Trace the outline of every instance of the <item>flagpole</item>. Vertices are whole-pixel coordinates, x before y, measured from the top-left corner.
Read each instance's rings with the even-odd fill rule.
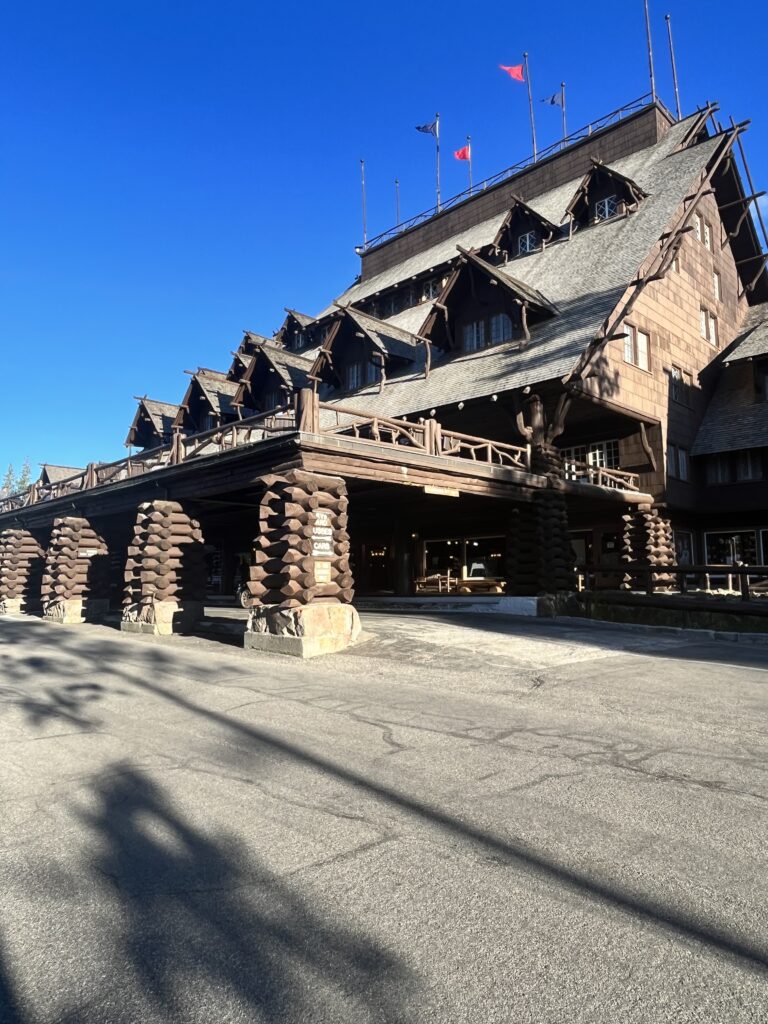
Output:
[[[528,54],[527,51],[523,53],[525,68],[525,76],[528,90],[529,106],[532,140],[533,156],[534,162],[537,158],[537,150],[535,126],[532,92],[528,60]]]
[[[469,187],[469,194],[472,195],[473,188],[472,173],[472,159],[471,136],[467,135],[466,140],[467,145],[468,161]]]
[[[650,80],[652,101],[656,102],[656,90],[653,58],[651,34],[650,19],[649,15],[648,0],[644,0],[646,29],[647,42],[649,66]]]
[[[362,212],[363,230],[363,242],[365,248],[367,245],[367,221],[366,198],[365,167],[365,159],[360,159],[361,173]]]
[[[671,26],[671,16],[666,13],[665,18],[667,25],[669,48],[671,63],[674,88],[676,104],[677,119],[681,121],[681,108],[678,84],[678,81]]]
[[[395,192],[396,214],[396,226],[399,226],[401,221],[400,210],[400,183],[398,178],[395,178],[394,185],[395,183]]]
[[[439,121],[440,115],[436,112],[435,119],[436,160],[436,208],[438,212],[441,210],[440,171],[440,151],[439,128]]]
[[[563,145],[568,135],[568,130],[565,121],[565,83],[560,81],[560,106],[562,106],[562,135]]]

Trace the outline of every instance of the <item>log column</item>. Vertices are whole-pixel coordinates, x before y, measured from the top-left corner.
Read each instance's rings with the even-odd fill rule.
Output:
[[[38,539],[31,532],[19,527],[11,527],[0,532],[0,614],[18,614],[35,610],[39,607],[40,593],[45,557],[45,552]]]
[[[657,586],[670,586],[675,579],[663,569],[675,563],[674,537],[670,521],[664,517],[661,510],[650,503],[640,503],[622,517],[624,522],[622,552],[622,562],[635,564],[635,568],[628,564],[621,584],[622,590],[653,589]]]
[[[47,553],[41,591],[44,616],[47,620],[69,624],[100,620],[109,610],[109,573],[107,545],[85,518],[64,517],[55,519]]]
[[[125,594],[121,628],[126,631],[168,635],[175,631],[188,630],[203,614],[206,576],[202,533],[199,522],[189,516],[176,501],[156,500],[139,505],[132,543],[128,548],[125,575]]]
[[[340,477],[322,476],[300,470],[292,470],[283,475],[270,475],[264,478],[266,489],[259,508],[260,531],[254,543],[255,552],[249,587],[252,603],[245,639],[245,647],[309,657],[342,649],[356,638],[360,630],[358,615],[352,606],[353,580],[349,562],[348,501],[345,482]]]

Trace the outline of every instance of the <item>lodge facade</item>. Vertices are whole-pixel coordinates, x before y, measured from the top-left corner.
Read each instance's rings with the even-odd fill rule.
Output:
[[[720,126],[713,106],[677,122],[660,103],[650,103],[361,253],[360,278],[316,316],[288,309],[282,328],[270,339],[247,332],[225,371],[197,369],[178,405],[141,397],[126,443],[141,451],[117,462],[56,475],[54,466],[26,493],[0,499],[0,605],[11,611],[42,605],[50,617],[84,616],[88,607],[123,601],[126,624],[193,612],[210,592],[233,593],[240,579],[247,580],[254,610],[350,602],[353,594],[476,593],[532,594],[573,589],[578,571],[600,565],[607,586],[636,586],[636,566],[740,561],[762,565],[768,558],[768,274],[752,211],[756,196],[743,157],[743,125]]]

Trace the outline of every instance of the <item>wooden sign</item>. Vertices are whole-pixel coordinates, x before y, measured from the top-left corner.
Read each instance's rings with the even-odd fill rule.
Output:
[[[459,489],[441,486],[431,485],[425,485],[423,489],[425,494],[431,494],[454,497],[459,497],[460,493]]]
[[[331,524],[331,513],[324,510],[317,510],[314,514],[312,523],[311,540],[312,547],[311,554],[313,558],[332,558],[334,554],[333,539],[333,528]]]
[[[317,560],[314,564],[314,573],[316,584],[330,583],[332,579],[331,576],[331,562],[326,560]]]

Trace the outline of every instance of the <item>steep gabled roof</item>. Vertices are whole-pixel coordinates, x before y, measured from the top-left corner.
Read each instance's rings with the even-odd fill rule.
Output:
[[[381,352],[388,356],[394,356],[411,362],[418,358],[417,353],[423,342],[419,337],[388,320],[383,320],[349,307],[343,307],[345,312],[351,319],[370,339]]]
[[[768,303],[762,303],[751,308],[746,317],[741,334],[736,339],[724,354],[723,363],[730,363],[764,356],[768,356]]]
[[[230,380],[223,372],[200,368],[194,377],[211,406],[213,412],[220,416],[231,415],[235,412],[232,406],[232,401],[237,393],[239,386],[238,382]]]
[[[552,303],[539,291],[521,281],[508,272],[506,265],[497,267],[484,260],[475,253],[464,249],[459,245],[458,250],[466,260],[485,274],[491,279],[499,282],[517,297],[533,306],[554,314],[558,312],[557,307]]]
[[[285,307],[285,310],[288,315],[294,318],[301,328],[305,328],[314,323],[316,319],[319,319],[292,309]]]
[[[84,472],[83,468],[59,466],[50,464],[41,464],[41,472],[38,483],[42,485],[57,483],[78,475]]]
[[[519,196],[514,196],[512,206],[501,224],[492,244],[497,248],[503,239],[504,233],[521,214],[531,217],[552,234],[559,232],[561,228],[534,207],[526,203]]]
[[[632,178],[621,171],[615,166],[606,164],[596,158],[592,158],[592,166],[582,179],[565,211],[565,218],[570,216],[577,217],[580,205],[586,202],[590,185],[594,179],[602,174],[614,179],[625,188],[636,203],[647,196],[645,190]]]
[[[691,450],[691,455],[702,455],[727,452],[768,446],[768,402],[755,402],[753,369],[746,362],[740,361],[723,369],[708,405]]]
[[[314,350],[309,358],[304,354],[295,353],[265,339],[254,351],[251,361],[239,384],[238,391],[233,403],[236,407],[246,404],[246,397],[260,362],[264,361],[272,371],[276,373],[283,387],[290,391],[294,391],[311,386],[309,376],[313,363]]]

